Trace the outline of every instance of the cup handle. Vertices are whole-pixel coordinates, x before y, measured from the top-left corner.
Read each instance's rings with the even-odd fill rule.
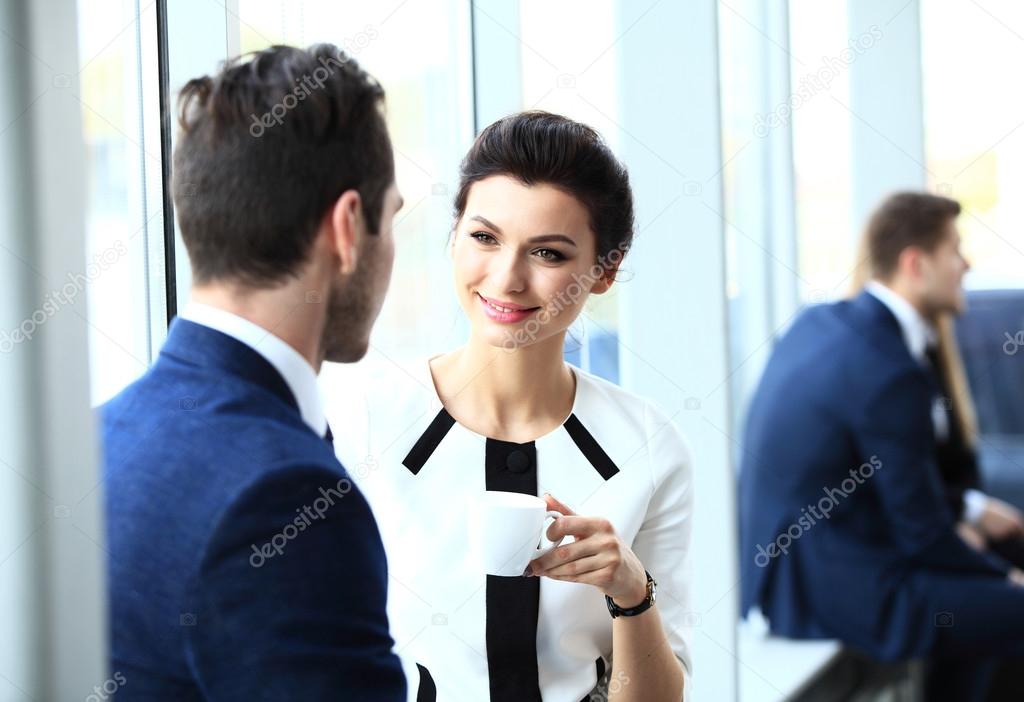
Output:
[[[556,548],[565,540],[566,535],[563,535],[557,542],[553,542],[548,539],[546,535],[547,530],[551,523],[564,515],[556,510],[549,510],[546,514],[544,523],[541,530],[538,541],[539,544],[546,544],[535,550],[531,558],[533,560],[542,557]],[[552,522],[546,520],[550,518]]]

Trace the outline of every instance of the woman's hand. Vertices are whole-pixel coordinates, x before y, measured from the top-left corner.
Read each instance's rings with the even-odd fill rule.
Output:
[[[621,607],[628,608],[641,604],[647,595],[647,580],[645,571],[639,560],[629,547],[619,539],[610,523],[606,519],[578,516],[569,508],[550,495],[544,494],[549,509],[565,514],[548,527],[547,535],[550,540],[557,541],[565,535],[573,535],[575,542],[558,547],[542,557],[531,562],[532,575],[549,577],[558,580],[591,584]]]
[[[956,530],[959,536],[965,543],[976,551],[983,552],[987,550],[986,536],[979,529],[964,521],[959,521],[956,526]]]
[[[988,497],[984,511],[979,520],[978,525],[983,533],[991,539],[998,541],[1018,537],[1024,535],[1024,517],[1019,510],[1005,502],[996,498]]]

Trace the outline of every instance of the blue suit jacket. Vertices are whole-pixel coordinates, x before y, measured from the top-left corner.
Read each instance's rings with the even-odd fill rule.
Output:
[[[177,318],[156,363],[147,373],[102,408],[112,630],[111,670],[125,676],[117,700],[405,700],[405,680],[392,647],[385,610],[387,579],[385,555],[371,510],[334,456],[331,446],[307,427],[283,378],[263,357],[245,345],[215,330]]]
[[[934,616],[914,588],[925,587],[930,573],[1005,575],[1006,564],[973,551],[956,536],[935,459],[935,443],[931,415],[933,386],[926,369],[909,354],[896,318],[877,298],[865,292],[852,300],[809,308],[802,313],[774,349],[749,410],[740,476],[742,612],[759,605],[777,634],[795,638],[838,638],[884,660],[924,655],[930,648],[935,632]]]

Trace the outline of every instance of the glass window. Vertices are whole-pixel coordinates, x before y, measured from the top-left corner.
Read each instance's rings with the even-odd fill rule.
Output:
[[[1020,224],[1024,218],[1024,92],[1007,83],[1007,71],[1024,62],[1024,5],[1008,0],[984,3],[954,3],[925,0],[921,2],[925,144],[929,189],[956,199],[965,207],[959,223],[965,253],[974,268],[964,282],[971,288],[1023,287],[1024,283],[1024,236]]]
[[[87,243],[83,268],[60,282],[57,299],[84,294],[88,297],[87,317],[82,319],[89,327],[92,399],[95,404],[105,401],[145,371],[151,359],[149,324],[149,269],[147,223],[158,235],[162,221],[160,203],[146,196],[146,179],[159,179],[161,168],[159,141],[146,141],[143,126],[143,88],[155,95],[157,76],[154,54],[140,50],[144,22],[156,22],[152,3],[140,14],[138,3],[121,0],[93,0],[79,3],[79,76],[57,76],[78,89],[87,154]]]
[[[846,0],[790,0],[790,34],[793,148],[794,156],[799,284],[799,294],[804,301],[820,301],[842,297],[848,292],[846,285],[856,260],[856,225],[852,221],[851,198],[851,141],[848,68],[839,58],[849,44]]]

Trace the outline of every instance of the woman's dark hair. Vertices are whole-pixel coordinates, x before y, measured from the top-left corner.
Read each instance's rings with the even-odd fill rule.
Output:
[[[945,197],[919,192],[899,192],[888,197],[871,216],[865,235],[865,241],[871,274],[881,280],[888,280],[895,273],[901,252],[908,247],[915,246],[931,253],[946,234],[945,225],[960,214],[961,208],[957,201]]]
[[[632,195],[627,170],[616,158],[598,133],[590,127],[562,116],[542,111],[527,111],[507,116],[486,127],[478,136],[461,165],[459,187],[455,200],[455,213],[457,221],[464,214],[470,188],[476,182],[494,175],[510,176],[527,185],[546,184],[559,188],[579,200],[589,213],[590,225],[596,236],[598,261],[612,260],[607,268],[614,269],[631,247],[634,234],[634,216]]]
[[[368,231],[378,233],[385,193],[394,180],[393,153],[383,113],[384,92],[379,84],[336,46],[321,43],[306,50],[278,45],[227,61],[217,75],[191,79],[179,93],[180,131],[174,155],[173,189],[176,215],[197,283],[226,278],[257,286],[272,285],[294,274],[308,258],[315,234],[326,212],[342,193],[350,189],[359,191]]]

